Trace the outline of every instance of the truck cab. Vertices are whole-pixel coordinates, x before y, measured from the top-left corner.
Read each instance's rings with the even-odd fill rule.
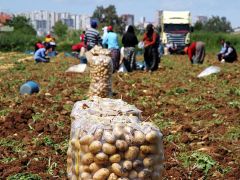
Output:
[[[161,20],[161,37],[162,43],[163,43],[166,50],[172,49],[173,50],[177,53],[178,52],[182,52],[185,46],[190,43],[191,23],[191,15],[189,11],[162,11]]]

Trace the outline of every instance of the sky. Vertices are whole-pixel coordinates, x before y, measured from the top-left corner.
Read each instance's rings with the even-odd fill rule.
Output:
[[[118,15],[127,14],[135,14],[135,22],[139,21],[141,17],[146,17],[146,21],[153,22],[157,10],[186,10],[191,12],[193,17],[202,15],[210,17],[214,15],[215,16],[225,16],[231,23],[233,28],[240,26],[240,0],[39,0],[0,0],[0,11],[5,11],[13,13],[26,12],[37,10],[46,10],[60,12],[67,12],[79,14],[84,14],[91,15],[97,6],[102,6],[106,7],[111,4],[115,5]]]

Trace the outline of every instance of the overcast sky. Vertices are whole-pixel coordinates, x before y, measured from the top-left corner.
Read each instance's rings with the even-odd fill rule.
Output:
[[[146,17],[146,21],[154,21],[154,18],[156,10],[186,10],[191,11],[193,17],[199,15],[203,15],[211,17],[213,15],[224,16],[231,22],[233,27],[240,26],[240,0],[0,0],[0,11],[17,12],[28,12],[36,10],[45,10],[61,12],[70,12],[78,14],[86,14],[91,15],[97,6],[103,5],[105,7],[111,4],[116,6],[117,11],[118,15],[127,13],[135,15],[135,22],[139,21],[140,17]]]

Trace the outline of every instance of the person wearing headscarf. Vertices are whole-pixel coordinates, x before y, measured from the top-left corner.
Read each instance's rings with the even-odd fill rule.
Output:
[[[107,44],[108,49],[111,51],[111,55],[113,64],[113,72],[116,72],[119,68],[120,56],[120,52],[118,40],[118,34],[113,31],[113,27],[112,26],[108,26],[107,30],[108,32],[106,39],[104,39],[103,44]]]
[[[159,39],[159,35],[155,32],[152,24],[148,24],[146,28],[146,31],[143,36],[144,48],[144,53],[145,69],[147,71],[153,71],[158,69],[158,65],[160,61],[158,53]]]
[[[200,41],[196,41],[198,42],[193,42],[184,49],[185,53],[188,54],[189,60],[190,60],[192,64],[202,64],[204,62],[205,54],[205,43],[204,43]]]
[[[123,53],[123,62],[128,72],[130,72],[136,69],[136,58],[135,47],[138,43],[138,40],[135,34],[133,26],[129,25],[125,34],[123,35],[122,39],[122,43],[124,48]]]
[[[87,29],[85,33],[84,39],[84,43],[87,49],[87,50],[91,50],[95,45],[102,45],[102,39],[101,39],[99,31],[97,29],[98,25],[96,20],[92,20],[91,23],[91,28]]]

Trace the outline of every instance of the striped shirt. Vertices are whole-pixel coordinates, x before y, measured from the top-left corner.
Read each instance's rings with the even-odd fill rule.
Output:
[[[90,28],[86,31],[84,39],[84,42],[86,46],[91,48],[95,46],[96,45],[101,45],[102,41],[102,40],[99,33],[96,29]]]

